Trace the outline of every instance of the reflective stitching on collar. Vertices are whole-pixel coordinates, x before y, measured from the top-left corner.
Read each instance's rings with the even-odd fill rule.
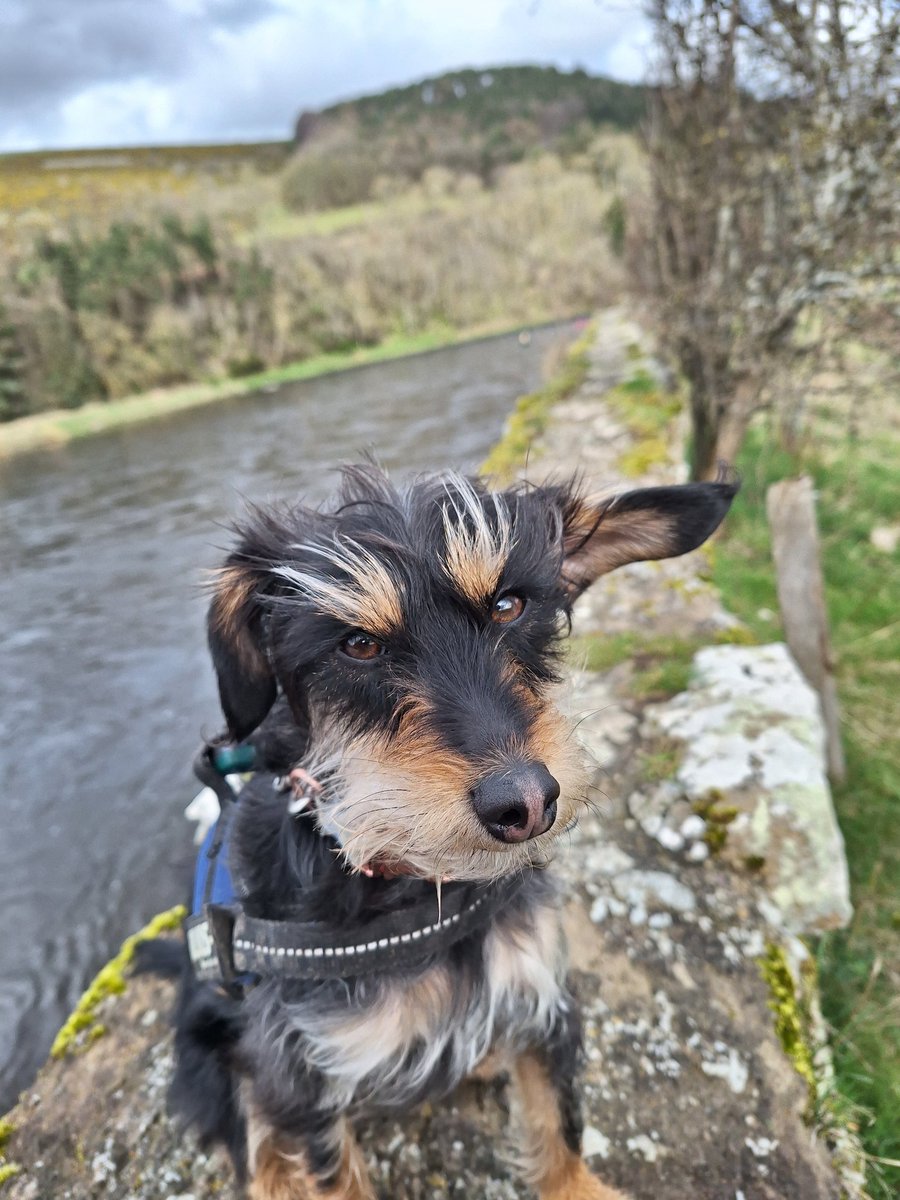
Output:
[[[290,957],[302,956],[303,958],[362,954],[397,945],[431,935],[458,923],[463,913],[456,913],[441,921],[407,933],[394,935],[371,942],[347,946],[304,948],[282,947],[271,947],[246,939],[235,939],[235,948],[247,951],[259,951],[281,957],[286,955]],[[484,897],[479,897],[465,912],[470,913],[478,909],[483,903]]]

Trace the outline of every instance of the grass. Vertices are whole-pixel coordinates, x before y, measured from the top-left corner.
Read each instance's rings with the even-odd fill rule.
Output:
[[[618,664],[630,660],[635,667],[628,686],[632,695],[640,701],[654,701],[667,699],[685,690],[689,684],[693,659],[698,650],[709,644],[709,638],[685,638],[667,635],[650,636],[631,631],[611,635],[596,634],[574,635],[569,640],[567,654],[572,665],[592,671],[607,671]],[[719,644],[746,644],[757,639],[743,627],[721,630],[714,640]]]
[[[900,1188],[900,891],[900,823],[896,814],[900,786],[900,722],[897,718],[897,698],[900,693],[900,553],[878,552],[868,539],[874,525],[896,523],[900,509],[900,439],[882,429],[855,439],[824,421],[816,445],[793,457],[777,447],[762,428],[752,430],[739,462],[745,483],[714,556],[712,572],[728,606],[767,642],[780,635],[765,504],[766,487],[773,481],[805,471],[813,476],[818,493],[823,562],[843,717],[849,780],[834,789],[835,804],[847,847],[855,914],[850,928],[821,938],[816,949],[824,1014],[831,1028],[838,1087],[845,1098],[858,1108],[860,1131],[871,1164],[869,1191],[879,1200],[897,1195]]]
[[[156,389],[117,400],[87,404],[75,410],[55,410],[24,417],[0,426],[0,460],[43,447],[62,445],[72,440],[206,405],[219,400],[245,395],[284,383],[305,380],[340,371],[426,352],[480,337],[512,332],[507,324],[498,323],[460,330],[447,327],[436,327],[414,335],[393,334],[377,344],[334,353],[316,355],[298,362],[235,379]]]

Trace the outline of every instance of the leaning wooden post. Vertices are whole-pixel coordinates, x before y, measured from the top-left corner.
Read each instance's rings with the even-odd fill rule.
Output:
[[[843,781],[847,776],[840,729],[840,716],[831,649],[812,480],[805,476],[795,480],[786,480],[772,485],[767,492],[767,515],[771,527],[778,596],[786,641],[803,674],[818,693],[826,729],[828,770],[833,781]]]

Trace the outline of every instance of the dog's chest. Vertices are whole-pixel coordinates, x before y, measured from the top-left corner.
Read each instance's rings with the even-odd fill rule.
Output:
[[[445,1091],[460,1082],[495,1048],[528,1042],[541,1035],[559,1014],[565,970],[565,958],[557,911],[549,907],[535,912],[527,925],[499,925],[488,933],[484,944],[480,970],[471,974],[436,966],[417,978],[382,986],[369,1002],[348,1016],[346,1012],[317,1018],[304,1029],[307,1059],[325,1073],[333,1099],[344,1107],[376,1100],[380,1107],[402,1107],[436,1091]]]

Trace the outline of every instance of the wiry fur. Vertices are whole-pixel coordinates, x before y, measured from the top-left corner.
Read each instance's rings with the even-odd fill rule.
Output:
[[[441,880],[512,880],[508,901],[489,924],[410,968],[343,980],[312,981],[263,978],[239,1001],[186,975],[179,1008],[174,1105],[210,1141],[225,1141],[240,1173],[249,1167],[253,1200],[292,1200],[294,1196],[369,1197],[347,1121],[372,1108],[394,1110],[451,1090],[490,1054],[501,1053],[532,1097],[521,1106],[530,1153],[522,1165],[543,1196],[567,1200],[613,1197],[579,1162],[580,1122],[575,1084],[580,1043],[577,1009],[568,991],[554,886],[546,868],[558,835],[577,820],[586,782],[572,733],[555,708],[560,647],[574,598],[598,574],[632,559],[683,553],[699,544],[721,520],[737,487],[727,482],[631,493],[613,503],[591,504],[571,484],[491,493],[480,483],[451,474],[397,490],[374,467],[350,468],[333,509],[255,510],[218,578],[210,612],[210,643],[230,732],[237,739],[252,735],[260,755],[274,771],[301,765],[323,785],[314,809],[292,817],[284,796],[251,783],[241,798],[231,832],[230,862],[244,908],[253,917],[323,921],[347,932],[426,895],[439,905]],[[485,778],[514,804],[521,785],[533,803],[535,780],[553,778],[560,792],[526,840],[501,837],[473,801]],[[365,662],[347,656],[347,639],[363,633],[384,649]],[[504,622],[503,597],[522,602],[521,613]],[[514,782],[538,764],[542,773],[525,786]]]

